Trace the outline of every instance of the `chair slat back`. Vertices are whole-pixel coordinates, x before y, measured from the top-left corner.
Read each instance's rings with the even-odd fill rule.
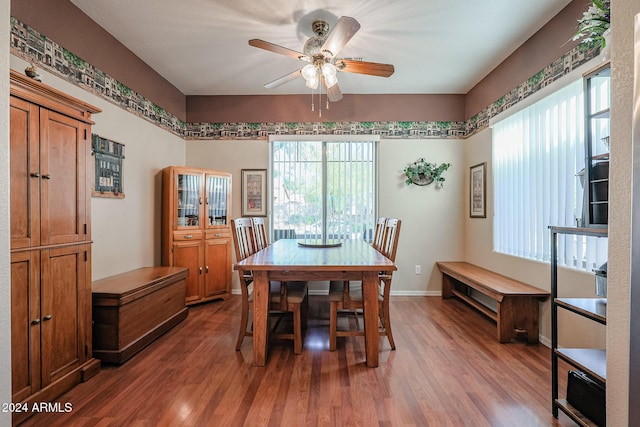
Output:
[[[232,224],[232,230],[236,255],[236,260],[240,261],[257,252],[254,235],[252,222],[252,218],[237,218],[231,220]]]
[[[394,218],[387,218],[384,229],[384,239],[382,248],[380,251],[383,255],[392,261],[395,262],[396,255],[401,225],[401,220]]]
[[[374,233],[372,246],[377,250],[381,251],[383,245],[384,239],[384,235],[386,220],[386,218],[381,217],[377,219]]]
[[[256,244],[256,250],[261,250],[268,246],[268,242],[265,224],[264,217],[255,217],[251,219],[253,220],[254,236]]]

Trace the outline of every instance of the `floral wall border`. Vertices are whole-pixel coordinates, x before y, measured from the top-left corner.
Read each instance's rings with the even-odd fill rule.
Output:
[[[600,54],[600,46],[587,47],[579,45],[488,106],[465,122],[401,122],[395,121],[373,122],[228,123],[186,123],[176,117],[48,38],[11,16],[10,46],[11,53],[76,85],[186,140],[203,140],[207,139],[226,140],[267,140],[270,135],[379,135],[383,138],[402,139],[465,139],[486,128],[491,118],[504,111]]]

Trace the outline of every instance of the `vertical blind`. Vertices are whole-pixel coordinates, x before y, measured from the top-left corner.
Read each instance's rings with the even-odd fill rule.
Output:
[[[371,239],[376,209],[376,174],[375,141],[272,141],[272,187],[273,239],[286,238],[296,238]]]
[[[494,250],[511,255],[548,262],[550,258],[550,237],[549,226],[576,226],[576,220],[582,217],[583,188],[578,176],[585,163],[583,82],[578,80],[528,107],[504,119],[493,126],[494,218]],[[589,271],[606,261],[607,253],[606,239],[599,239],[592,237],[577,236],[561,240],[558,257],[559,265]]]

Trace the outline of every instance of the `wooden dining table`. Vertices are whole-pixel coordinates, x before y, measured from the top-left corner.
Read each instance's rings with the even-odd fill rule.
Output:
[[[268,354],[269,288],[269,281],[316,281],[347,280],[362,281],[366,360],[366,367],[377,367],[379,362],[378,297],[379,271],[397,271],[396,265],[364,240],[346,240],[325,244],[293,239],[281,239],[239,262],[234,265],[235,270],[252,271],[254,279],[253,302],[253,357],[255,366],[265,366]]]

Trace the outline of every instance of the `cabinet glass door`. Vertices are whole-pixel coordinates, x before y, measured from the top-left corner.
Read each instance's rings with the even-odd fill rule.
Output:
[[[194,174],[178,173],[176,183],[177,181],[177,227],[200,226],[200,217],[199,213],[202,202],[202,196],[200,193],[202,186],[202,176],[198,174]]]
[[[610,69],[607,68],[589,79],[588,95],[589,99],[589,110],[591,141],[591,151],[592,159],[596,161],[601,158],[608,159],[609,149],[610,87]]]
[[[586,88],[587,148],[588,181],[584,183],[589,195],[588,199],[587,226],[605,226],[608,222],[608,193],[609,159],[610,109],[610,68],[608,67],[598,70],[588,77],[586,81]]]
[[[211,175],[207,175],[206,178],[207,183],[206,188],[206,214],[209,227],[210,226],[223,225],[227,225],[228,207],[228,199],[230,188],[230,178],[226,176]]]

